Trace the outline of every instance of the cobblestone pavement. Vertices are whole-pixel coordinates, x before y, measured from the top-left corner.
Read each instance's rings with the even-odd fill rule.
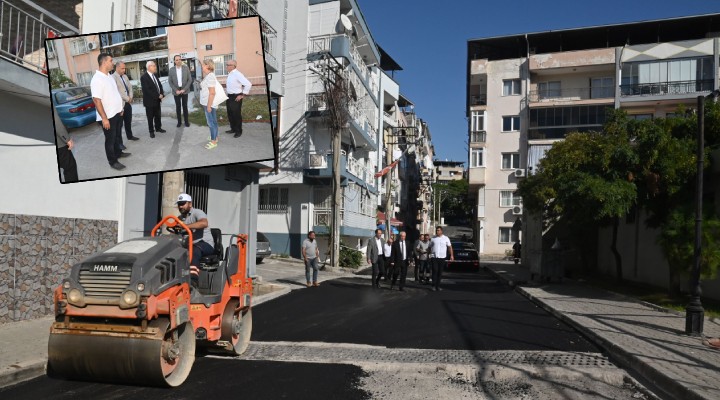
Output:
[[[684,316],[662,311],[621,295],[583,285],[570,281],[558,284],[538,284],[531,282],[518,287],[519,291],[546,309],[578,329],[603,348],[624,367],[633,369],[646,379],[660,386],[670,397],[686,399],[720,399],[720,351],[704,346],[701,338],[684,335],[685,320]],[[527,281],[527,270],[509,263],[497,264],[488,264],[487,268],[495,271],[508,280],[519,282]],[[706,318],[704,334],[710,337],[720,337],[720,326]]]

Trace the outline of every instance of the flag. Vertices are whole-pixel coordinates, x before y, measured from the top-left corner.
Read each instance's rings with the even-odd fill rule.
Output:
[[[384,168],[380,171],[376,173],[375,173],[374,177],[377,178],[383,176],[389,172],[399,163],[400,159],[397,159],[392,163]]]
[[[43,64],[42,73],[46,75],[48,75],[47,64],[47,59],[46,59]],[[55,32],[51,30],[48,30],[47,38],[50,39],[55,38],[56,36]]]

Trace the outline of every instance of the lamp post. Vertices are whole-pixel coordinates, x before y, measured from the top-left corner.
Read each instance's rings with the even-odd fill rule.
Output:
[[[714,90],[709,96],[698,96],[697,100],[698,114],[698,126],[696,155],[697,161],[695,203],[696,208],[695,211],[695,235],[693,269],[690,285],[691,289],[691,297],[686,309],[686,324],[685,331],[687,335],[699,336],[703,334],[704,316],[704,309],[701,302],[701,296],[702,292],[700,284],[701,266],[702,244],[703,181],[704,159],[704,107],[706,97],[714,99],[720,95],[720,90]]]

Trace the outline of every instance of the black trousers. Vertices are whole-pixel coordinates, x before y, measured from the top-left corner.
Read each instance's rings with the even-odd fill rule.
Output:
[[[188,100],[188,95],[189,94],[185,93],[180,95],[174,95],[174,99],[176,107],[176,112],[178,123],[181,123],[181,106],[185,124],[188,123],[188,108],[187,104]]]
[[[112,165],[116,163],[121,152],[120,143],[116,138],[122,133],[121,129],[122,127],[121,123],[123,118],[119,113],[109,119],[110,129],[106,129],[102,126],[102,122],[100,122],[105,138],[105,150],[107,159],[110,165]]]
[[[153,132],[162,128],[161,124],[160,107],[159,101],[158,104],[155,106],[146,107],[146,114],[148,122],[148,128],[150,133],[155,133]],[[154,125],[155,128],[153,128],[153,121]]]
[[[133,136],[131,124],[132,122],[132,107],[130,103],[125,103],[124,109],[124,113],[122,117],[121,126],[121,130],[124,125],[126,136],[129,140]],[[120,142],[122,145],[122,135],[118,135],[120,136]]]
[[[68,146],[65,146],[57,148],[58,158],[58,162],[59,168],[63,169],[63,178],[62,182],[74,182],[78,181],[78,177],[77,166],[73,153],[69,150]]]
[[[236,133],[242,133],[242,99],[239,101],[235,101],[235,98],[239,95],[235,94],[229,94],[226,102],[228,118],[230,125],[231,130]]]
[[[445,268],[447,264],[446,259],[442,258],[432,258],[432,281],[433,287],[438,288],[440,284],[442,277],[442,273]]]
[[[373,285],[378,286],[381,277],[386,276],[386,271],[384,257],[380,255],[377,260],[377,262],[372,264],[372,279]]]
[[[399,263],[396,263],[392,268],[392,285],[395,285],[399,276],[400,279],[399,288],[404,288],[407,274],[408,264],[408,260],[404,260]]]

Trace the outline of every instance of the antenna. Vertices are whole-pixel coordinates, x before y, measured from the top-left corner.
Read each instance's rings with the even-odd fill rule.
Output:
[[[353,27],[352,23],[347,15],[341,13],[340,18],[340,22],[343,28],[348,32],[352,32],[353,31]]]

